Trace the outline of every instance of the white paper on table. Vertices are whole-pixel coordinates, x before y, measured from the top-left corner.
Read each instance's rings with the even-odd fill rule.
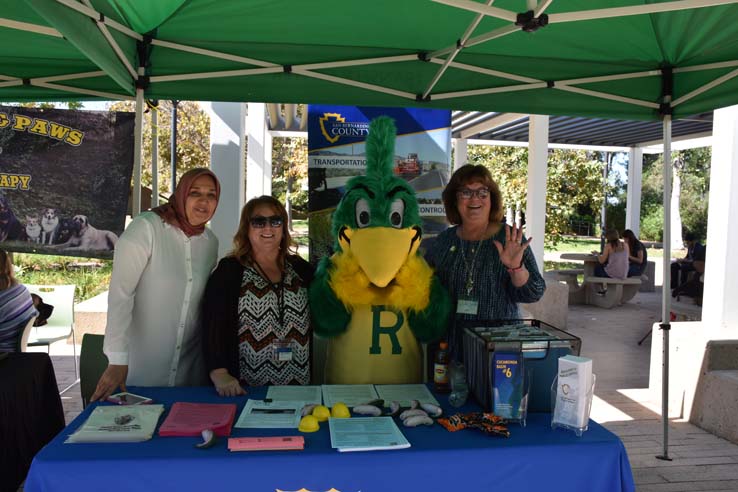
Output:
[[[429,390],[425,384],[395,384],[391,385],[374,385],[379,398],[385,400],[385,406],[389,406],[389,402],[398,401],[402,407],[409,407],[412,400],[417,400],[421,403],[429,403],[440,406],[439,403]]]
[[[329,418],[329,427],[331,438],[331,446],[342,452],[399,449],[410,447],[410,444],[395,423],[392,417],[358,417],[346,419]]]
[[[151,439],[156,427],[159,418],[165,409],[162,404],[148,404],[147,405],[109,406],[97,406],[79,429],[67,438],[66,443],[99,442],[139,442]]]
[[[311,385],[307,386],[293,385],[271,385],[268,389],[265,399],[270,399],[274,401],[303,401],[310,404],[322,404],[322,389],[320,385]]]
[[[330,407],[339,402],[343,403],[349,407],[360,405],[379,398],[373,385],[369,384],[363,385],[322,385],[323,400],[325,406]]]
[[[270,401],[249,399],[236,422],[235,427],[242,428],[298,428],[302,410],[306,403],[302,401]]]

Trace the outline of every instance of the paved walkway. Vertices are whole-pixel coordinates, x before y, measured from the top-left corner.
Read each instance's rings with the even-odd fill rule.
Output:
[[[637,342],[660,318],[661,288],[654,293],[639,293],[630,303],[608,310],[590,306],[570,306],[567,331],[582,338],[582,355],[593,358],[597,384],[592,412],[592,418],[620,436],[626,446],[639,492],[722,491],[738,491],[738,446],[715,436],[679,419],[670,420],[669,454],[673,461],[667,462],[655,458],[662,450],[662,425],[660,415],[659,395],[653,395],[648,389],[650,349],[650,338],[638,347]],[[66,387],[73,379],[71,345],[60,341],[50,347],[60,388]],[[82,411],[79,390],[76,386],[62,397],[67,423]],[[685,307],[695,311],[695,306],[679,303]],[[86,329],[78,324],[78,332]],[[100,330],[100,326],[94,326],[90,330]]]

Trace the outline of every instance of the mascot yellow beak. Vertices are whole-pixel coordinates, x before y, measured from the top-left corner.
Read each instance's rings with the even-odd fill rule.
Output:
[[[386,287],[395,277],[397,273],[409,256],[415,254],[419,246],[420,240],[419,230],[415,228],[398,229],[389,227],[372,227],[361,229],[353,229],[345,228],[339,235],[339,242],[343,251],[350,251],[357,259],[359,265],[372,283],[381,288]]]

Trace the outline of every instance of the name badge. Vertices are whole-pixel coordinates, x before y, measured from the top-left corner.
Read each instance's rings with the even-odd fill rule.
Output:
[[[459,299],[457,305],[457,309],[456,314],[478,315],[478,301],[470,299]]]
[[[280,362],[287,362],[292,360],[293,356],[293,352],[292,348],[291,341],[274,341],[272,344],[272,360]]]

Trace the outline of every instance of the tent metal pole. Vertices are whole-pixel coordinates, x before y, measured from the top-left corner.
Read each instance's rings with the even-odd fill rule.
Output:
[[[321,73],[304,70],[293,67],[292,73],[296,74],[345,85],[366,89],[372,91],[393,95],[411,100],[416,100],[416,95],[408,92],[400,91],[389,88],[367,83],[359,82],[349,79],[334,76]]]
[[[498,87],[465,91],[461,91],[435,94],[432,96],[433,100],[439,100],[463,97],[468,97],[478,95],[501,93],[547,88],[548,84],[545,82],[538,83],[526,84],[503,87]]]
[[[170,160],[171,182],[171,194],[173,195],[176,188],[177,178],[176,174],[177,168],[176,156],[177,144],[177,109],[179,101],[176,100],[172,100],[171,129],[171,145]]]
[[[671,161],[671,134],[672,128],[671,115],[667,114],[663,118],[664,151],[663,155],[664,167],[663,173],[664,179],[663,201],[664,211],[663,242],[663,276],[662,299],[662,314],[660,326],[662,333],[662,413],[663,435],[663,453],[655,458],[668,461],[672,461],[668,453],[669,392],[669,363],[670,305],[670,286],[671,228],[671,216],[669,204],[671,195],[672,179],[671,172],[672,168]],[[664,98],[667,105],[670,101],[670,95]]]
[[[132,206],[132,217],[135,217],[141,213],[141,177],[142,145],[143,120],[144,98],[144,90],[141,86],[136,89],[135,129],[134,136],[134,156],[133,179]],[[138,69],[143,73],[143,68]]]
[[[151,207],[153,208],[159,205],[159,197],[158,188],[159,184],[158,167],[158,110],[157,106],[158,102],[157,100],[150,105],[151,111],[151,171],[152,175],[151,196]]]
[[[537,79],[491,69],[454,61],[450,66],[459,69],[506,79],[527,83],[539,83],[544,81]],[[428,60],[432,63],[440,64],[444,64],[444,59],[433,57]]]
[[[738,68],[716,79],[711,82],[688,93],[675,100],[672,106],[678,105],[692,98],[717,86],[729,80],[738,76]]]
[[[616,17],[649,14],[707,7],[736,3],[736,0],[677,0],[679,1],[665,2],[661,3],[609,8],[554,14],[549,15],[549,23],[556,23],[587,20],[595,20]]]

